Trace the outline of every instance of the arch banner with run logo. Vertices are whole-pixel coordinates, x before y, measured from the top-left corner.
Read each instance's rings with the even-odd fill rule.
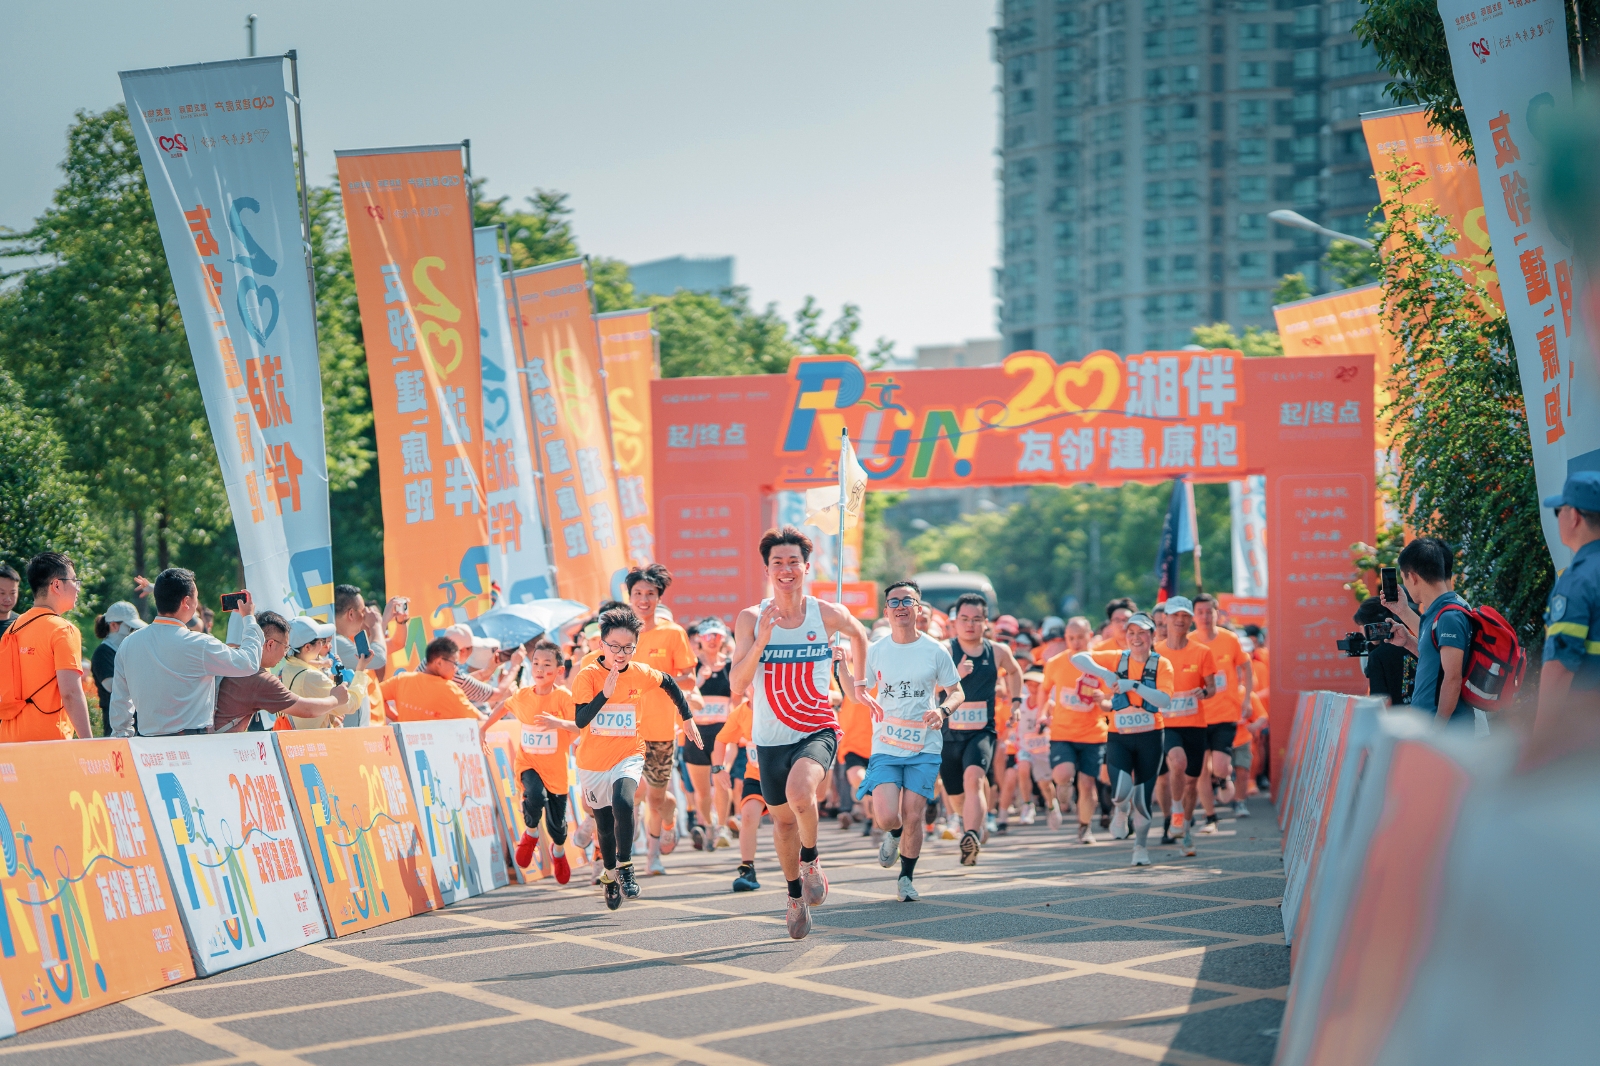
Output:
[[[449,719],[432,721],[398,723],[394,727],[402,742],[425,842],[443,902],[448,904],[480,894],[508,883],[494,818],[495,801],[476,720]]]

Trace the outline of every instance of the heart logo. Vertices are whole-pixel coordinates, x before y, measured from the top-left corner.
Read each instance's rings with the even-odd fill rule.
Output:
[[[279,300],[272,286],[261,286],[254,277],[247,276],[239,282],[236,304],[246,330],[259,345],[264,345],[276,326],[280,315]],[[252,311],[249,295],[255,294],[255,306]],[[270,317],[263,316],[263,309],[270,305]],[[258,324],[265,317],[265,326]]]
[[[187,151],[187,145],[181,133],[170,136],[163,136],[158,138],[158,144],[164,152]]]
[[[1066,365],[1058,372],[1054,385],[1054,398],[1063,411],[1080,413],[1085,422],[1090,421],[1099,414],[1107,412],[1119,394],[1122,382],[1121,366],[1112,354],[1103,351],[1091,354],[1079,363]],[[1100,376],[1098,391],[1090,400],[1089,385],[1096,375]]]
[[[617,460],[624,472],[636,469],[642,463],[643,455],[643,444],[639,438],[630,436],[619,436],[613,441]]]
[[[504,389],[486,387],[483,391],[483,420],[486,430],[498,430],[509,416],[509,399]]]

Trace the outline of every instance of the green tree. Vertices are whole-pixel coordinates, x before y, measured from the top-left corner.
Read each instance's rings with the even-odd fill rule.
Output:
[[[1324,258],[1337,288],[1352,288],[1373,283],[1381,279],[1381,268],[1377,251],[1351,241],[1332,240]]]
[[[1402,350],[1388,379],[1392,401],[1381,414],[1391,420],[1400,476],[1393,499],[1416,531],[1441,537],[1457,551],[1457,588],[1473,602],[1495,604],[1513,625],[1530,653],[1537,657],[1542,633],[1542,613],[1554,575],[1541,528],[1528,424],[1518,368],[1505,314],[1481,287],[1467,285],[1440,251],[1459,239],[1431,202],[1410,206],[1402,198],[1423,184],[1398,166],[1384,176],[1397,195],[1383,204],[1388,245],[1383,255],[1383,311]]]
[[[661,370],[664,377],[784,373],[800,349],[788,336],[787,326],[772,304],[759,312],[750,306],[748,289],[735,286],[718,295],[681,290],[671,296],[651,296],[646,303],[654,310],[654,325],[660,335]]]
[[[1449,134],[1460,145],[1468,158],[1472,158],[1472,141],[1457,89],[1442,18],[1435,0],[1366,0],[1364,12],[1354,25],[1353,32],[1377,54],[1380,67],[1392,77],[1385,89],[1390,98],[1400,103],[1416,103],[1425,107],[1431,125]],[[1580,50],[1584,41],[1593,37],[1600,22],[1600,0],[1571,0],[1563,6],[1566,15],[1568,48],[1573,75],[1577,79]],[[1576,32],[1579,19],[1588,37]]]
[[[539,188],[525,200],[526,210],[509,209],[509,195],[490,200],[478,198],[487,179],[479,178],[473,182],[475,226],[505,225],[513,270],[582,257],[566,193]],[[590,272],[597,309],[601,313],[640,307],[628,276],[628,266],[619,260],[591,256]]]
[[[1241,338],[1227,322],[1195,326],[1192,331],[1192,343],[1208,349],[1225,348],[1240,350],[1246,357],[1271,357],[1284,355],[1281,340],[1277,331],[1264,331],[1255,326],[1246,326],[1244,334]]]
[[[1292,303],[1314,295],[1303,273],[1296,272],[1283,275],[1273,294],[1273,302],[1277,305]]]
[[[70,468],[68,450],[48,414],[30,409],[14,398],[18,390],[4,368],[0,368],[0,560],[23,574],[30,558],[45,551],[61,551],[73,559],[80,580],[93,587],[97,580],[96,563],[101,553],[100,535],[89,515],[83,477]],[[81,599],[77,613],[87,617],[91,605]]]

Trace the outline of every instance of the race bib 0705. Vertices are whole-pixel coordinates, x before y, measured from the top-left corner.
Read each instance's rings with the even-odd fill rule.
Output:
[[[962,702],[951,714],[948,720],[950,728],[954,730],[982,730],[988,723],[988,704],[982,701]]]
[[[630,704],[609,704],[597,713],[590,726],[590,734],[598,736],[625,737],[636,737],[636,708]]]
[[[531,755],[554,755],[557,750],[557,739],[556,732],[539,730],[531,726],[524,725],[521,730],[521,743],[524,753]]]
[[[1114,717],[1115,728],[1119,733],[1130,734],[1151,731],[1155,729],[1155,718],[1152,712],[1142,709],[1131,708],[1115,712]]]

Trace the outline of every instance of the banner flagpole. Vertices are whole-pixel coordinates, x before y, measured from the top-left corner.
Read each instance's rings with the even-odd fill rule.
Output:
[[[836,602],[843,606],[843,557],[847,499],[846,494],[846,471],[844,461],[846,454],[845,449],[849,447],[848,430],[841,428],[841,444],[838,467],[839,483],[839,540],[835,562],[837,583],[836,594]]]
[[[291,89],[294,106],[295,140],[297,170],[300,182],[299,196],[303,228],[304,259],[314,310],[316,305],[316,288],[312,246],[312,231],[309,207],[309,186],[307,181],[302,122],[300,89],[298,82],[297,49],[291,49],[284,54],[289,61],[291,76]],[[250,28],[253,42],[255,16],[252,15]],[[316,319],[313,313],[313,326],[315,331]]]

